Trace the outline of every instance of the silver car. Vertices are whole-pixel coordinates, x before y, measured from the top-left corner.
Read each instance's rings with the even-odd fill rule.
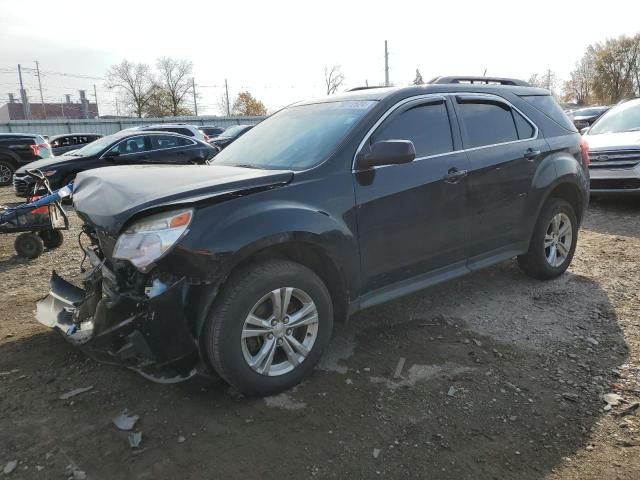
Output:
[[[589,147],[591,186],[591,195],[621,195],[640,194],[640,99],[635,99],[616,106],[603,115],[587,130],[583,134]]]

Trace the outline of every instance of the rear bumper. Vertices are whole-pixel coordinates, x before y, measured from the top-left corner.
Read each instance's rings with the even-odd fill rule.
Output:
[[[640,164],[630,168],[617,168],[613,169],[603,168],[590,168],[590,189],[591,193],[599,196],[610,195],[640,195]]]
[[[51,279],[49,295],[37,304],[36,318],[40,323],[61,333],[65,339],[99,361],[127,367],[154,381],[162,383],[173,383],[185,380],[195,375],[199,360],[197,344],[190,331],[183,304],[186,285],[184,278],[170,286],[162,293],[147,299],[135,299],[117,295],[103,287],[103,274],[112,275],[98,265],[91,272],[84,284],[96,288],[84,290],[73,285],[63,279],[54,272]]]

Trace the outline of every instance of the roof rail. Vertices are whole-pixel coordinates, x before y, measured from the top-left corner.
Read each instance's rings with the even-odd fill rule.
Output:
[[[527,82],[518,79],[498,77],[470,76],[440,76],[432,79],[427,83],[432,84],[458,84],[462,83],[481,84],[494,84],[516,86],[530,87],[531,85]]]
[[[358,87],[354,87],[350,89],[345,90],[346,92],[350,92],[363,90],[374,89],[383,88],[387,88],[384,86],[360,86]]]

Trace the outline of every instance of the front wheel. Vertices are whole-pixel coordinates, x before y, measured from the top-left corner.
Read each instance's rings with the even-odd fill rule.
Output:
[[[545,204],[535,226],[528,252],[518,257],[518,264],[525,273],[534,278],[544,280],[553,279],[564,273],[570,264],[574,254],[578,237],[578,224],[576,214],[572,205],[566,201],[558,198],[551,198]]]
[[[41,231],[38,235],[42,238],[44,245],[47,249],[54,249],[58,248],[63,244],[64,238],[63,233],[59,230],[47,230]]]
[[[299,264],[284,260],[275,260],[248,266],[233,274],[221,291],[219,298],[206,323],[203,332],[206,351],[213,366],[220,376],[245,394],[260,396],[272,395],[296,385],[313,370],[330,340],[333,326],[333,310],[329,292],[319,277],[311,270]]]
[[[10,162],[4,159],[0,159],[0,186],[6,186],[11,185],[13,176],[15,169],[14,165]]]

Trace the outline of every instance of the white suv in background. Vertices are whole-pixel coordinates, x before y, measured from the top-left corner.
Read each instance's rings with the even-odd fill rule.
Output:
[[[170,132],[184,135],[189,137],[193,137],[204,142],[208,142],[209,137],[205,134],[196,126],[188,124],[176,123],[177,124],[163,123],[137,127],[132,127],[125,130],[155,131],[159,131]]]

